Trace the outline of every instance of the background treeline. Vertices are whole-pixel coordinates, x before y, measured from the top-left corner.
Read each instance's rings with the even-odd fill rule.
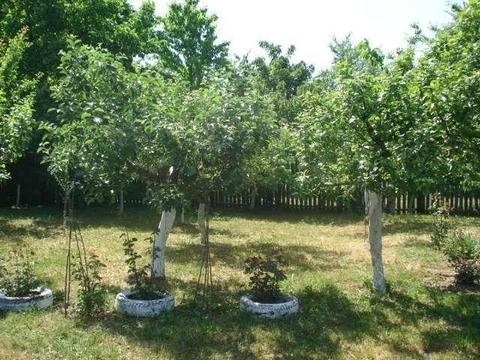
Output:
[[[333,40],[331,47],[335,58],[331,68],[314,75],[314,66],[291,60],[296,48],[283,49],[266,41],[259,44],[265,51],[265,57],[230,59],[227,44],[216,41],[215,17],[192,0],[172,4],[164,17],[156,16],[153,2],[146,2],[136,11],[125,0],[29,1],[6,0],[0,4],[0,37],[2,41],[2,84],[3,104],[18,103],[20,99],[30,99],[32,123],[22,131],[10,131],[8,126],[1,130],[2,147],[14,142],[19,145],[10,158],[2,156],[3,182],[0,188],[0,205],[48,205],[64,203],[64,190],[44,163],[45,153],[37,150],[52,126],[60,126],[64,120],[59,115],[57,99],[51,93],[62,77],[61,57],[76,47],[88,45],[106,50],[129,72],[136,66],[153,66],[165,80],[181,78],[193,92],[221,78],[231,83],[240,96],[248,86],[268,98],[276,131],[273,139],[248,161],[248,171],[243,172],[242,185],[214,191],[209,195],[213,204],[220,206],[278,206],[296,208],[342,209],[363,206],[363,187],[374,183],[385,191],[384,207],[389,209],[425,211],[432,207],[432,193],[441,192],[460,211],[474,214],[478,208],[478,153],[479,137],[478,102],[479,6],[476,0],[452,8],[452,23],[435,31],[432,38],[425,37],[415,26],[407,46],[393,54],[383,54],[364,41],[354,45],[349,39]],[[121,191],[127,204],[149,203],[149,182],[138,176],[122,176],[122,181],[105,180],[95,186],[94,193],[79,179],[76,200],[79,204],[118,204]],[[14,114],[12,107],[4,106],[3,114]],[[420,46],[427,49],[420,56],[417,50]]]

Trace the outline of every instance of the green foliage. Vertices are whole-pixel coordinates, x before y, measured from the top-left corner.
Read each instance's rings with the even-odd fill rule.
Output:
[[[432,228],[431,239],[432,243],[435,248],[440,249],[445,245],[449,237],[449,232],[452,228],[452,225],[449,220],[449,212],[448,208],[440,206],[435,209],[434,215],[434,222]]]
[[[275,190],[280,186],[288,186],[292,190],[297,190],[302,187],[303,175],[299,167],[299,161],[297,157],[302,136],[296,127],[297,116],[302,109],[302,105],[297,96],[301,89],[311,78],[314,67],[303,62],[293,63],[292,58],[296,50],[292,45],[284,54],[280,46],[263,41],[259,45],[266,51],[267,57],[259,57],[250,62],[246,56],[236,64],[235,75],[229,80],[234,83],[239,94],[244,95],[248,89],[252,88],[261,94],[270,104],[272,121],[270,127],[263,140],[247,160],[243,169],[246,188],[254,186],[267,190]]]
[[[480,280],[480,239],[470,233],[467,233],[460,230],[454,232],[452,236],[448,239],[443,248],[443,251],[448,258],[449,262],[454,268],[456,273],[455,276],[457,283],[470,285]]]
[[[254,301],[263,302],[265,303],[278,301],[281,297],[281,293],[279,283],[287,278],[284,272],[280,267],[281,265],[285,265],[285,261],[278,251],[271,256],[253,256],[248,258],[245,262],[245,273],[250,275],[250,280],[249,285],[251,289]]]
[[[150,272],[150,265],[145,265],[140,268],[137,264],[138,260],[142,259],[142,256],[135,251],[135,243],[139,240],[135,237],[131,238],[128,233],[122,233],[119,239],[123,239],[123,249],[125,257],[126,257],[125,262],[127,266],[127,283],[137,290],[145,290],[151,285],[150,282],[151,277]]]
[[[151,273],[151,266],[147,264],[142,266],[138,266],[138,261],[142,261],[142,257],[135,249],[135,245],[138,239],[134,237],[130,237],[128,233],[123,233],[120,237],[123,241],[122,244],[125,257],[125,263],[127,266],[127,282],[136,292],[132,298],[143,300],[158,299],[158,295],[157,292],[162,292],[163,290],[162,286],[163,284],[153,277]],[[145,239],[152,242],[151,238]]]
[[[273,116],[268,99],[264,99],[255,89],[248,88],[242,96],[237,96],[234,89],[228,84],[221,82],[214,82],[210,86],[191,92],[184,100],[184,107],[182,111],[186,115],[178,119],[178,124],[172,133],[178,146],[177,154],[181,156],[178,168],[178,173],[180,185],[189,197],[200,200],[204,200],[211,190],[230,189],[237,189],[243,185],[248,175],[245,166],[249,159],[263,149],[270,136],[272,125]]]
[[[206,84],[206,80],[216,72],[227,68],[228,43],[217,43],[216,28],[217,16],[208,14],[206,8],[199,8],[197,0],[187,0],[182,3],[173,2],[169,7],[168,13],[162,20],[163,29],[162,34],[163,41],[160,47],[160,53],[164,67],[174,73],[179,75],[189,83],[191,89],[197,89]]]
[[[5,44],[14,43],[18,34],[28,28],[23,37],[27,47],[16,58],[19,79],[38,77],[35,82],[40,83],[27,94],[19,96],[15,102],[16,107],[11,109],[6,117],[0,104],[0,182],[8,177],[4,166],[16,162],[25,151],[31,154],[37,150],[38,144],[44,133],[42,128],[35,125],[45,120],[57,124],[56,113],[49,111],[54,105],[51,95],[51,86],[55,84],[60,75],[58,67],[60,63],[60,54],[67,48],[71,35],[86,44],[95,45],[101,44],[115,53],[125,55],[124,62],[129,65],[129,58],[141,52],[151,52],[158,49],[159,39],[159,32],[156,28],[159,22],[153,2],[147,0],[136,12],[127,0],[60,0],[38,1],[6,0],[0,2],[0,67],[8,66],[9,61],[2,59],[2,48]],[[46,178],[46,173],[34,156],[30,157],[34,159],[33,165],[19,164],[19,172],[33,172],[29,167],[34,167],[34,171]],[[15,92],[24,86],[18,81],[9,79],[5,84],[12,85]],[[5,80],[0,74],[0,89]],[[15,135],[15,141],[8,140]],[[51,183],[48,179],[42,181]]]
[[[308,65],[304,62],[293,63],[292,58],[296,50],[293,45],[289,47],[284,55],[281,46],[264,41],[258,43],[267,54],[267,58],[259,57],[253,60],[250,66],[251,68],[249,72],[256,78],[259,87],[272,96],[274,105],[274,109],[277,115],[277,121],[283,124],[288,124],[294,122],[296,117],[301,109],[296,99],[299,89],[311,79],[314,69],[313,65]]]
[[[17,297],[29,296],[39,285],[39,280],[35,275],[33,269],[34,264],[30,257],[35,254],[30,250],[26,248],[18,248],[20,249],[13,250],[0,259],[0,291],[6,295],[6,296]]]
[[[23,56],[30,45],[26,40],[27,34],[27,30],[23,29],[7,43],[0,41],[0,183],[10,177],[6,167],[20,158],[28,147],[34,126],[33,115],[33,102],[34,104],[33,91],[36,84],[36,80],[30,80],[23,77],[20,71],[20,63]]]
[[[132,180],[123,157],[127,160],[126,151],[131,150],[131,144],[126,141],[131,137],[124,125],[125,121],[116,116],[127,104],[128,90],[122,82],[127,76],[123,64],[106,51],[96,51],[86,46],[81,46],[78,40],[70,39],[68,48],[77,50],[64,52],[59,71],[67,75],[52,88],[52,97],[60,103],[56,110],[59,125],[51,124],[45,125],[46,134],[39,149],[44,155],[44,161],[48,163],[50,173],[55,176],[60,183],[69,183],[80,174],[84,182],[92,188],[101,188],[116,191]],[[120,146],[111,146],[113,138],[116,143]],[[108,99],[102,97],[110,91]]]
[[[82,258],[82,256],[78,256],[74,258],[72,275],[79,285],[78,293],[74,303],[74,309],[81,317],[92,318],[102,314],[106,311],[107,301],[107,293],[100,274],[100,270],[106,266],[103,264],[95,254],[91,254],[86,258]]]
[[[240,187],[245,179],[245,162],[269,141],[273,118],[270,103],[254,87],[248,86],[242,95],[238,95],[234,86],[228,82],[218,79],[199,89],[191,91],[186,83],[180,80],[164,80],[156,69],[137,68],[134,72],[129,72],[118,58],[104,50],[80,45],[77,41],[72,41],[68,52],[64,53],[61,66],[62,78],[54,88],[53,96],[58,103],[57,112],[61,126],[50,126],[43,145],[51,173],[69,173],[71,168],[78,168],[82,174],[85,182],[97,187],[101,184],[108,184],[114,188],[133,178],[146,182],[152,191],[148,191],[156,207],[168,209],[183,199],[201,199],[214,189]]]
[[[436,185],[445,188],[451,188],[460,185],[465,188],[477,188],[480,183],[480,158],[477,153],[480,143],[480,131],[478,115],[480,111],[480,77],[478,71],[480,64],[478,54],[480,50],[480,2],[476,0],[468,0],[461,6],[454,6],[452,23],[437,31],[434,38],[428,42],[428,49],[420,60],[417,70],[423,114],[422,121],[423,131],[428,132],[431,140],[427,145],[431,150],[432,156],[427,160],[434,164],[433,170],[436,178]]]
[[[127,0],[67,0],[33,1],[7,0],[0,3],[0,38],[10,39],[25,26],[29,28],[28,40],[33,44],[21,61],[24,74],[32,75],[41,72],[56,79],[58,73],[56,69],[60,61],[59,52],[65,49],[68,37],[73,35],[80,39],[83,43],[95,46],[101,44],[115,53],[121,53],[131,57],[142,51],[152,51],[158,35],[154,29],[158,22],[158,18],[154,14],[154,4],[148,1],[143,4],[138,11],[134,11],[132,7]]]

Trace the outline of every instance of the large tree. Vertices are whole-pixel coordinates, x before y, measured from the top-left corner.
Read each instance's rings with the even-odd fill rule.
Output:
[[[33,77],[38,75],[39,84],[36,88],[34,107],[34,118],[37,124],[42,121],[55,122],[56,113],[47,111],[53,107],[50,88],[56,81],[59,75],[58,66],[60,62],[59,52],[67,46],[68,36],[73,35],[84,43],[94,45],[100,44],[115,53],[125,55],[124,64],[130,64],[130,58],[140,52],[151,52],[158,49],[160,40],[158,26],[159,20],[154,11],[154,3],[148,0],[135,12],[127,0],[60,0],[38,1],[5,0],[0,2],[0,39],[7,43],[11,39],[24,27],[28,27],[29,31],[26,35],[26,40],[30,45],[23,53],[19,60],[18,69],[21,77]],[[29,172],[35,173],[36,180],[32,185],[36,185],[35,193],[47,192],[52,184],[45,170],[40,164],[36,151],[42,135],[41,127],[34,127],[30,144],[23,148],[25,160],[11,166],[14,179],[20,182],[29,182],[20,175]]]
[[[164,40],[159,49],[160,57],[164,67],[175,74],[180,74],[190,85],[191,89],[197,89],[206,84],[210,76],[228,67],[228,42],[217,42],[216,25],[217,16],[208,14],[207,8],[200,8],[197,0],[186,0],[182,3],[173,2],[169,7],[168,13],[162,19],[162,35]]]
[[[417,74],[419,96],[423,102],[422,131],[429,135],[428,147],[435,149],[428,161],[434,163],[435,185],[439,191],[477,188],[480,184],[480,68],[480,2],[476,0],[468,0],[463,7],[453,6],[453,21],[448,25],[438,30],[433,38],[428,41],[428,48],[420,59]]]
[[[414,69],[414,48],[399,51],[388,60],[378,49],[371,47],[366,40],[355,45],[348,39],[334,43],[332,47],[335,57],[331,74],[325,74],[319,89],[305,93],[306,112],[303,116],[302,127],[306,135],[303,148],[306,176],[313,183],[312,179],[319,178],[320,188],[326,184],[338,182],[365,189],[365,200],[369,225],[369,238],[373,269],[373,284],[375,289],[380,292],[386,292],[382,255],[381,221],[382,217],[382,197],[391,190],[391,186],[404,187],[408,180],[418,175],[419,179],[428,182],[417,173],[413,175],[423,160],[422,134],[417,131],[415,119],[418,114],[418,100],[415,96]]]
[[[61,176],[80,172],[89,186],[98,186],[99,180],[118,182],[125,176],[136,178],[147,183],[152,204],[163,212],[154,241],[152,259],[152,273],[159,278],[165,278],[165,256],[166,242],[175,217],[176,210],[184,200],[194,200],[205,204],[208,195],[213,189],[241,184],[243,163],[265,136],[272,118],[269,105],[258,92],[248,91],[240,98],[225,79],[218,79],[206,87],[191,92],[189,84],[180,79],[164,80],[156,68],[136,68],[133,72],[128,70],[119,59],[107,51],[80,45],[78,41],[72,41],[70,50],[63,54],[61,68],[62,77],[54,91],[54,97],[57,102],[57,114],[60,120],[59,126],[52,125],[45,144],[50,171]]]

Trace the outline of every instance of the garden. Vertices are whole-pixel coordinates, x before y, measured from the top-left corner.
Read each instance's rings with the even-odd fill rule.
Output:
[[[230,57],[228,43],[216,40],[216,17],[194,0],[171,3],[165,16],[156,16],[154,3],[147,1],[136,11],[124,0],[72,3],[59,0],[43,6],[16,1],[0,7],[0,194],[4,194],[0,211],[0,359],[411,359],[472,359],[480,357],[480,155],[480,1],[472,0],[451,7],[452,21],[428,34],[415,24],[405,47],[386,54],[366,40],[332,39],[332,66],[315,74],[313,65],[294,61],[295,46],[286,49],[263,40],[264,57]]]

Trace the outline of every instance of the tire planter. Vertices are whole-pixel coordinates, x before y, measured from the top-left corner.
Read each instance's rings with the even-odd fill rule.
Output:
[[[131,299],[130,297],[139,291],[128,289],[117,294],[115,302],[115,307],[116,311],[134,317],[154,317],[160,315],[161,313],[170,311],[173,309],[175,302],[173,295],[168,292],[163,293],[161,292],[156,292],[159,296],[163,296],[162,298],[153,300],[141,300]]]
[[[299,304],[298,300],[295,296],[289,295],[285,295],[285,301],[278,303],[261,303],[253,301],[251,295],[241,296],[240,303],[240,308],[244,311],[254,314],[256,317],[261,318],[273,319],[278,318],[292,314],[296,313],[299,308]]]
[[[40,288],[33,290],[39,293],[35,295],[23,297],[9,297],[0,292],[0,310],[7,311],[12,311],[17,312],[26,310],[34,308],[38,309],[42,309],[50,307],[53,303],[53,294],[51,289],[45,288]]]

